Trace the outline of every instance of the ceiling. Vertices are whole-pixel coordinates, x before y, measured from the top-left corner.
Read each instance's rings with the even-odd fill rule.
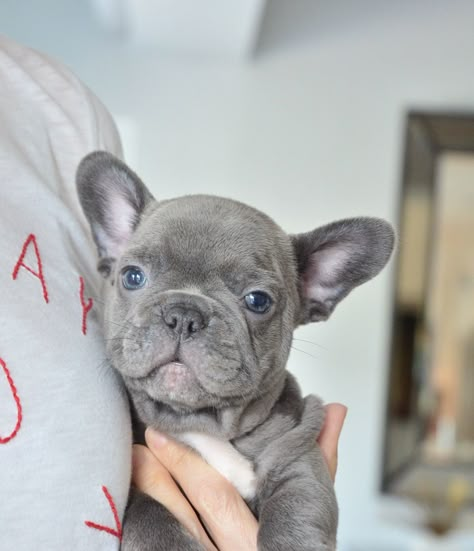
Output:
[[[182,0],[90,0],[96,14],[104,27],[113,32],[122,34],[125,38],[136,44],[157,46],[163,51],[186,52],[190,51],[196,54],[218,54],[236,57],[244,57],[252,53],[257,41],[266,0]]]

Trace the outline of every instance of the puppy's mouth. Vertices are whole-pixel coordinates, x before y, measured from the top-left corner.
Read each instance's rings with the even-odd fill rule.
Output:
[[[202,394],[202,388],[196,375],[193,368],[177,358],[159,363],[143,376],[135,377],[130,382],[135,389],[143,391],[154,401],[167,403],[170,405],[175,404],[183,406],[193,406]]]
[[[176,359],[170,361],[166,361],[154,367],[146,374],[142,376],[134,377],[132,378],[138,381],[146,381],[154,378],[161,371],[163,376],[167,373],[180,372],[185,370],[189,370],[191,369],[181,361]]]
[[[181,362],[174,361],[165,364],[160,367],[158,371],[161,380],[165,387],[177,389],[182,385],[186,385],[196,380],[193,370]]]

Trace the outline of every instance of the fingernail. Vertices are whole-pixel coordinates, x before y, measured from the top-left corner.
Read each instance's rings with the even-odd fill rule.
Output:
[[[162,433],[148,427],[145,432],[145,438],[147,442],[152,446],[156,448],[161,448],[165,446],[168,442],[168,438]]]

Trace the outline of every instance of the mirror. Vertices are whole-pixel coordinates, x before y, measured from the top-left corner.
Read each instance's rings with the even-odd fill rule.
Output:
[[[400,214],[399,253],[395,289],[382,487],[383,491],[411,498],[425,505],[428,511],[427,524],[434,532],[443,533],[459,523],[460,512],[471,508],[474,501],[474,116],[413,113],[408,116]]]

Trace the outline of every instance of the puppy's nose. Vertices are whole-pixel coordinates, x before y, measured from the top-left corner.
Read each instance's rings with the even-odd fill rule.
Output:
[[[162,316],[165,323],[175,334],[183,339],[189,338],[192,335],[204,329],[206,325],[205,320],[202,314],[199,310],[181,305],[169,305],[171,306],[164,307]]]

